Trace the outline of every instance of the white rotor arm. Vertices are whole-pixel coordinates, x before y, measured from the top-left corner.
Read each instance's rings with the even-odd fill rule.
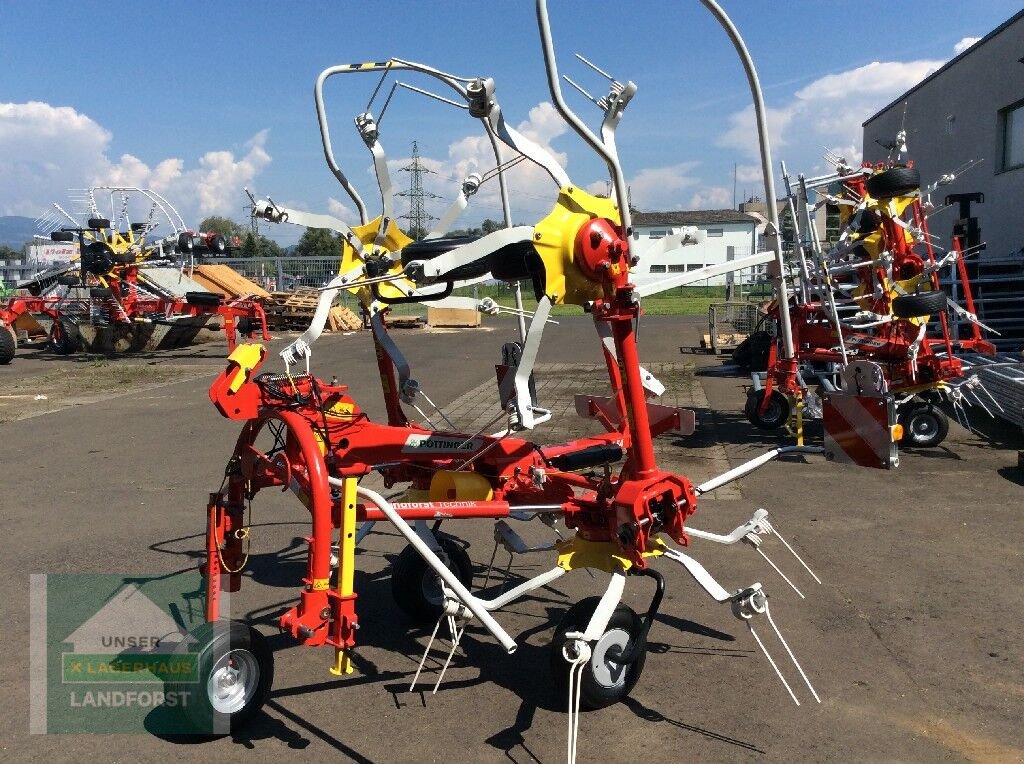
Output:
[[[723,263],[709,266],[644,284],[638,285],[634,291],[639,297],[644,297],[659,293],[667,290],[727,273],[775,261],[775,254],[771,252],[760,252],[755,254]]]
[[[450,273],[458,267],[480,261],[496,251],[508,245],[532,240],[534,231],[533,226],[519,226],[505,229],[501,229],[432,259],[409,262],[406,267],[406,273],[419,283],[433,283],[444,279],[444,275]]]

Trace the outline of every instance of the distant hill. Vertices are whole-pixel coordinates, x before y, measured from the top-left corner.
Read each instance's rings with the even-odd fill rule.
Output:
[[[20,251],[23,244],[32,240],[33,235],[39,233],[33,218],[22,216],[0,216],[0,244],[4,244]]]

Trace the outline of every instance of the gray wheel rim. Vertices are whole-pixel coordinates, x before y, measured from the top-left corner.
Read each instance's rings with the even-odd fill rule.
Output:
[[[910,429],[913,440],[918,441],[925,441],[930,439],[937,435],[939,428],[937,418],[932,414],[925,412],[918,412],[911,416],[910,425]]]
[[[600,686],[610,689],[620,687],[626,683],[627,665],[616,663],[609,658],[624,654],[629,644],[630,636],[626,630],[619,628],[614,628],[605,633],[597,643],[592,652],[591,666],[594,679]]]
[[[260,670],[258,662],[252,653],[243,649],[235,649],[220,657],[211,671],[207,684],[207,692],[210,705],[216,712],[227,715],[233,714],[244,708],[255,696],[260,677]]]

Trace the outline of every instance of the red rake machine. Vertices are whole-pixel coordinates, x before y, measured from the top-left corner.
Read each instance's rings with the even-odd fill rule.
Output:
[[[799,176],[794,186],[782,165],[788,192],[788,209],[794,223],[795,282],[788,312],[794,359],[784,359],[782,338],[765,331],[751,340],[765,351],[765,373],[755,373],[744,411],[750,421],[761,429],[775,429],[787,425],[801,435],[804,410],[825,420],[826,452],[839,460],[882,467],[897,466],[896,441],[923,448],[939,445],[948,431],[948,420],[937,404],[948,398],[962,411],[962,384],[979,387],[976,376],[965,380],[956,352],[994,353],[995,347],[981,336],[982,325],[975,316],[959,237],[953,237],[951,250],[942,253],[929,232],[919,173],[911,164],[888,163],[851,169],[839,158],[834,174],[812,179]],[[814,188],[822,199],[838,206],[843,229],[837,243],[826,251],[819,243],[807,195]],[[960,293],[966,296],[966,309],[948,298],[939,285],[939,270],[955,264]],[[947,311],[954,310],[972,323],[972,338],[951,340]],[[768,324],[777,326],[782,319],[777,300],[768,311]],[[870,418],[878,424],[873,433],[856,432],[858,423]],[[928,334],[932,316],[938,316],[937,337]],[[810,391],[816,383],[822,397]],[[880,437],[888,429],[893,437]]]
[[[609,131],[597,137],[563,101],[544,0],[537,0],[537,14],[552,101],[569,125],[608,165],[615,199],[595,197],[569,181],[553,157],[506,126],[490,78],[461,78],[400,59],[327,69],[318,80],[317,103],[322,118],[320,88],[331,72],[413,69],[449,84],[504,143],[550,172],[560,190],[551,213],[535,225],[510,227],[472,241],[438,239],[428,251],[406,242],[392,249],[386,216],[345,240],[343,271],[323,292],[387,285],[410,297],[451,284],[482,263],[506,280],[533,281],[539,300],[523,345],[501,379],[501,431],[491,434],[421,426],[409,421],[402,409],[414,387],[404,383],[385,324],[373,333],[388,422],[373,422],[342,383],[323,381],[309,371],[310,346],[319,333],[315,329],[283,351],[284,372],[262,371],[267,351],[257,343],[239,346],[209,390],[211,401],[222,416],[243,423],[220,488],[209,496],[206,519],[206,621],[182,647],[199,655],[199,693],[185,709],[198,731],[223,735],[250,722],[267,698],[273,678],[273,656],[263,636],[249,625],[225,619],[221,596],[239,589],[249,552],[252,504],[265,489],[291,490],[311,516],[307,569],[296,604],[281,615],[277,625],[301,644],[334,649],[333,675],[350,674],[360,621],[355,583],[357,524],[390,521],[409,545],[391,572],[399,604],[408,611],[438,618],[423,658],[446,623],[451,645],[438,685],[470,621],[477,621],[511,655],[517,643],[496,618],[497,610],[577,569],[590,569],[608,576],[602,592],[569,608],[551,642],[553,677],[568,697],[568,760],[575,761],[580,708],[601,708],[626,697],[642,676],[648,633],[663,601],[665,581],[654,562],[677,562],[710,598],[728,607],[745,624],[795,703],[798,697],[768,651],[759,631],[773,631],[814,699],[819,699],[777,626],[761,583],[727,590],[686,548],[692,539],[729,545],[744,542],[763,554],[763,540],[778,534],[762,509],[726,536],[699,530],[690,523],[701,496],[787,453],[821,453],[821,448],[779,447],[700,485],[657,465],[652,438],[677,420],[648,406],[638,354],[636,327],[642,313],[631,270],[637,260],[630,252],[630,216],[621,166]],[[565,443],[541,444],[523,437],[544,414],[532,401],[529,381],[545,324],[553,304],[578,305],[593,317],[603,351],[612,396],[584,408],[603,423],[606,432]],[[550,569],[491,599],[474,594],[464,550],[439,542],[425,522],[532,520],[560,519],[573,536],[553,545],[556,560]],[[714,1],[705,0],[740,50],[754,91],[766,167],[770,160],[756,75],[737,32]],[[654,594],[641,616],[621,602],[628,576],[649,579]],[[376,472],[387,488],[408,487],[404,500],[392,501],[358,482]],[[331,157],[324,119],[320,119],[328,164],[345,187],[347,183]],[[617,93],[614,84],[608,102],[618,122]],[[305,371],[292,368],[304,358]]]
[[[185,228],[176,210],[164,198],[149,189],[95,187],[83,192],[82,201],[88,219],[84,225],[59,205],[39,222],[51,230],[52,241],[79,242],[78,263],[50,268],[18,286],[30,294],[11,297],[0,308],[0,320],[10,327],[20,314],[29,313],[49,331],[49,348],[62,356],[84,348],[98,352],[134,352],[187,345],[212,318],[221,317],[230,350],[234,350],[238,334],[250,339],[258,335],[270,341],[263,307],[256,301],[244,298],[226,301],[222,295],[195,290],[179,295],[162,283],[161,274],[179,275],[178,269],[152,267],[161,263],[169,266],[172,253],[192,254],[197,236]],[[101,215],[96,200],[97,192],[109,192],[115,222]],[[142,221],[133,222],[129,216],[142,200],[149,208]],[[199,236],[200,246],[216,248],[224,239]],[[162,223],[171,230],[159,238],[152,234]],[[6,356],[0,337],[0,360]]]

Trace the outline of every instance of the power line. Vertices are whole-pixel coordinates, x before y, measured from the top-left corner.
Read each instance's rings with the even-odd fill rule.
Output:
[[[396,196],[404,196],[409,198],[409,212],[398,217],[410,220],[410,232],[414,239],[420,239],[428,232],[430,222],[438,219],[426,210],[425,200],[442,198],[437,195],[423,189],[423,175],[433,173],[421,163],[417,142],[414,140],[410,164],[402,168],[401,171],[410,173],[410,184],[408,192],[398,192]]]

